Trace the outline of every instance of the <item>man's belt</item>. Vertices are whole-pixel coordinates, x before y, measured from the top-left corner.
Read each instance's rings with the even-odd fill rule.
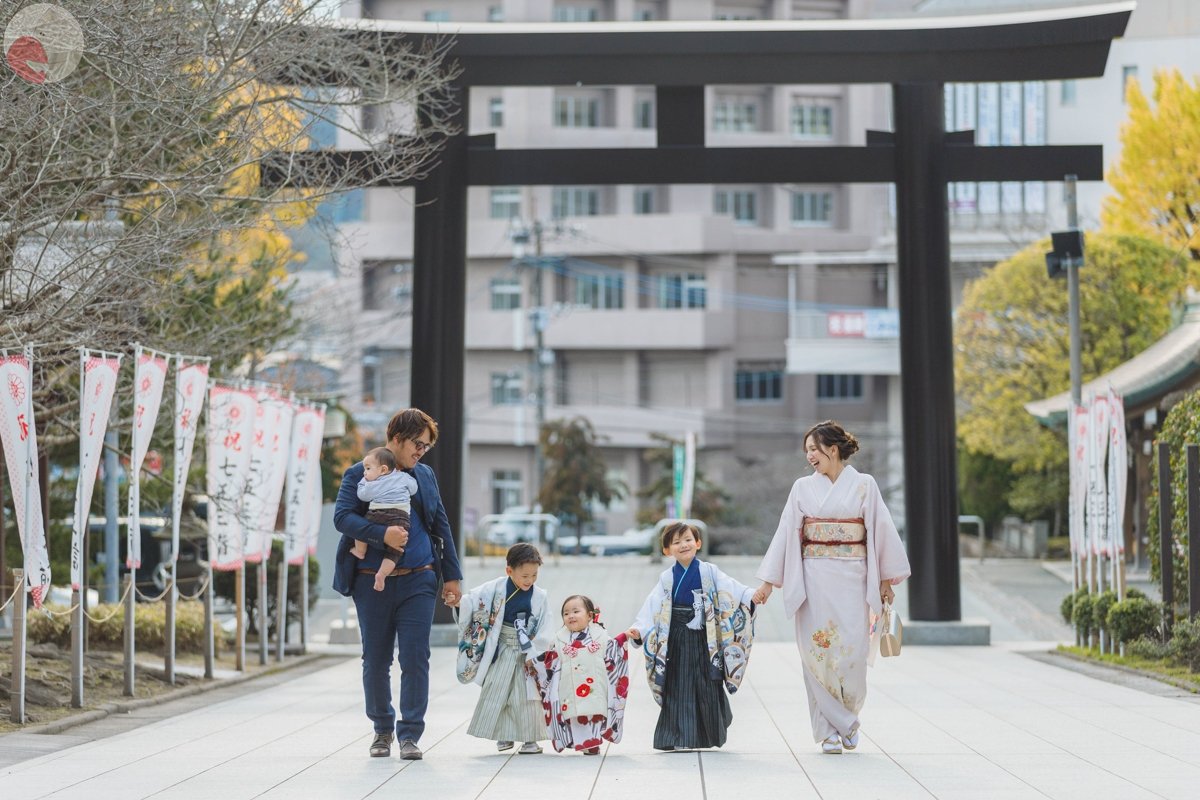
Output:
[[[433,571],[433,564],[429,564],[414,568],[396,568],[385,577],[396,577],[403,576],[422,571]],[[367,574],[372,575],[376,574],[377,570],[360,568],[358,571],[359,574]]]

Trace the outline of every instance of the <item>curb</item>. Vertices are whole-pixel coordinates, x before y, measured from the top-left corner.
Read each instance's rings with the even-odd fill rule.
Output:
[[[56,720],[35,725],[25,726],[9,733],[56,734],[75,727],[105,718],[113,714],[124,714],[143,708],[162,704],[230,686],[234,686],[253,680],[282,672],[329,657],[322,653],[310,653],[295,657],[293,661],[268,666],[255,673],[245,673],[228,678],[200,682],[152,697],[131,699],[109,703]]]
[[[1130,666],[1108,663],[1077,655],[1073,653],[1056,650],[1046,651],[1050,656],[1062,657],[1076,662],[1155,680],[1195,694],[1200,694],[1200,685],[1159,673]]]

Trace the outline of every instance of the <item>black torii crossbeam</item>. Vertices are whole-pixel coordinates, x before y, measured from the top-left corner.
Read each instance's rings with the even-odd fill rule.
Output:
[[[462,504],[467,188],[474,185],[805,183],[895,183],[907,546],[913,570],[908,613],[914,620],[961,620],[957,527],[956,448],[946,182],[1058,180],[1070,173],[1086,181],[1103,179],[1101,146],[975,147],[970,133],[944,131],[944,83],[1069,79],[1102,76],[1112,39],[1124,33],[1134,2],[986,16],[879,20],[537,24],[441,24],[368,20],[343,22],[348,34],[419,41],[429,37],[454,36],[449,56],[461,64],[454,121],[462,133],[448,138],[436,168],[416,186],[411,402],[442,421],[440,445],[425,458],[437,469],[449,518],[459,526]],[[705,142],[704,87],[710,84],[884,83],[893,85],[894,133],[870,133],[863,147],[709,148]],[[469,87],[484,86],[655,85],[657,147],[617,149],[497,149],[493,137],[467,134]],[[264,183],[299,186],[325,169],[361,169],[356,153],[320,151],[265,160]]]

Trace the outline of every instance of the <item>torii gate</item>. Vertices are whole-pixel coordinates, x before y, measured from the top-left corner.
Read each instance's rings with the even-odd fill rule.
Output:
[[[945,132],[943,83],[1077,79],[1103,75],[1111,40],[1123,34],[1135,2],[984,16],[820,21],[451,24],[369,20],[342,21],[347,30],[370,30],[420,44],[425,38],[454,36],[449,57],[461,64],[454,121],[463,133],[449,138],[434,171],[416,185],[411,403],[432,413],[442,424],[441,443],[425,458],[437,471],[449,519],[461,521],[462,496],[467,210],[468,186],[505,185],[795,183],[895,183],[907,544],[913,571],[908,602],[912,620],[953,621],[961,619],[957,527],[955,415],[946,183],[954,181],[1055,181],[1070,173],[1085,181],[1103,179],[1101,146],[975,147],[971,131]],[[868,132],[866,147],[706,148],[703,87],[710,84],[891,83],[895,132]],[[568,85],[655,85],[657,146],[649,148],[580,149],[496,149],[494,135],[468,136],[468,91],[471,86],[541,87]],[[321,169],[354,167],[355,154],[316,152],[305,156],[320,169],[298,173],[321,175]],[[264,182],[279,184],[297,172],[295,159],[290,166],[265,164]]]

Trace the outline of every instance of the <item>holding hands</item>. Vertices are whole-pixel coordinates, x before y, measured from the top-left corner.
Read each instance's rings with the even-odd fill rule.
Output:
[[[765,605],[774,588],[772,584],[764,581],[752,596],[753,602],[757,605]]]
[[[445,581],[442,592],[442,597],[444,604],[450,607],[457,607],[462,600],[461,584],[459,580]]]

